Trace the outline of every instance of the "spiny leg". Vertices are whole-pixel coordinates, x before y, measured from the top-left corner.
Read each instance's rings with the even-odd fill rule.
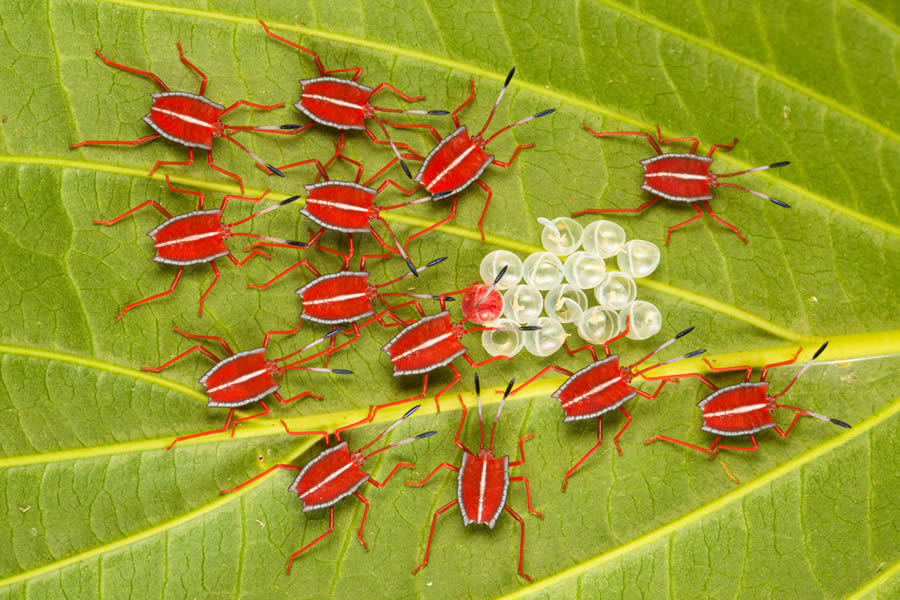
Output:
[[[138,306],[154,300],[171,294],[177,286],[184,271],[184,267],[182,265],[177,272],[169,289],[163,292],[153,295],[132,303],[123,308],[115,320],[118,321],[123,317],[125,313]]]
[[[290,556],[288,564],[286,569],[286,573],[289,574],[291,570],[292,564],[297,557],[324,539],[332,533],[334,529],[334,508],[332,505],[329,509],[329,526],[327,531],[312,541]]]
[[[427,565],[429,561],[430,549],[432,542],[437,519],[439,516],[457,504],[459,502],[455,499],[437,510],[434,514],[430,529],[425,553],[423,561],[411,572],[415,574],[420,570]]]
[[[524,550],[525,536],[525,525],[522,519],[507,503],[503,508],[520,524],[520,546],[519,550],[518,573],[521,576],[531,582],[532,578],[523,571]]]

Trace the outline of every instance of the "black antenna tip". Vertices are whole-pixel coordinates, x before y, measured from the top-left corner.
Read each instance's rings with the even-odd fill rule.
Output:
[[[299,196],[293,196],[284,200],[279,204],[283,206],[289,204],[301,198],[301,196],[297,195]]]
[[[456,301],[456,298],[451,296],[447,296],[443,298],[445,302],[452,302]],[[436,300],[441,300],[441,296],[433,296],[432,298]]]
[[[401,418],[401,419],[405,419],[407,418],[415,412],[421,407],[421,405],[417,405],[407,411]]]
[[[504,398],[508,397],[515,383],[515,378],[514,378],[510,380],[504,393]]]
[[[284,130],[295,130],[300,129],[304,126],[303,125],[295,124],[284,124],[280,126],[279,125],[279,129]]]
[[[780,162],[777,162],[770,165],[770,168],[777,168],[787,166],[791,164],[790,161],[784,161]]]
[[[401,167],[408,178],[411,179],[413,178],[411,173],[408,167],[405,162],[401,158],[400,163]]]
[[[706,352],[706,349],[700,349],[689,353],[685,355],[685,358],[689,358],[702,354]]]
[[[283,178],[286,176],[280,170],[273,166],[267,163],[265,165],[268,170],[272,173],[281,177]]]
[[[477,373],[475,373],[474,378],[476,391],[476,395],[480,396],[480,381],[479,377]]]
[[[335,336],[341,332],[341,328],[338,328],[331,331],[324,336],[325,339],[327,339]]]
[[[497,285],[504,276],[505,275],[508,268],[508,265],[504,265],[499,272],[495,278],[493,282]]]
[[[416,440],[421,439],[423,439],[434,435],[438,432],[436,431],[429,431],[416,435],[415,438]]]
[[[426,266],[428,267],[432,267],[448,259],[447,258],[446,256],[444,257],[437,258],[429,262]]]
[[[675,336],[675,340],[682,337],[688,334],[694,330],[696,328],[693,326],[682,331]]]
[[[842,421],[836,419],[830,418],[830,422],[836,425],[846,428],[850,429],[851,427],[850,425]]]
[[[788,204],[784,202],[774,198],[770,198],[771,202],[775,203],[775,204],[784,208],[790,208],[792,207]]]
[[[287,243],[292,246],[303,248],[307,248],[310,246],[305,242],[290,240],[288,240]]]
[[[432,201],[434,201],[442,199],[449,196],[453,193],[451,189],[450,191],[446,191],[435,194],[432,195]]]
[[[331,371],[335,374],[344,375],[354,375],[353,371],[345,369],[334,369]]]
[[[504,86],[505,87],[509,85],[515,73],[516,68],[517,67],[513,66],[508,75],[505,81]]]
[[[437,116],[446,115],[450,114],[450,111],[444,110],[429,110],[427,114]]]
[[[813,357],[813,360],[819,357],[826,348],[829,342],[825,342],[816,352]]]
[[[541,326],[533,325],[530,325],[526,326],[522,326],[518,328],[521,331],[536,331],[541,330]]]
[[[555,109],[547,109],[535,115],[535,118],[539,118],[553,113],[557,110]]]
[[[419,277],[419,274],[417,270],[409,258],[406,258],[406,263],[408,267],[411,272],[415,277]]]

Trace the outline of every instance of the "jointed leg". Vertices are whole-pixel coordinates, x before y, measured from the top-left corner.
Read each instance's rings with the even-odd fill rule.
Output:
[[[569,477],[599,448],[602,443],[602,417],[598,417],[597,422],[597,441],[595,445],[591,447],[587,453],[571,468],[565,473],[564,482],[562,487],[562,491],[565,491],[567,487]]]
[[[714,367],[708,359],[704,358],[703,360],[711,371],[715,373],[735,371],[745,371],[745,377],[744,381],[748,382],[751,378],[753,367],[748,365],[724,367]]]
[[[208,163],[210,167],[226,176],[235,180],[239,185],[241,193],[243,194],[244,190],[243,180],[236,174],[218,166],[214,163],[212,151],[208,149],[207,153],[208,157]],[[235,143],[239,146],[241,145],[228,136],[223,136],[226,139]]]
[[[333,532],[334,528],[334,508],[332,505],[329,509],[329,526],[327,531],[290,556],[286,572],[288,574],[290,573],[293,561],[300,555],[321,541]]]
[[[454,195],[452,199],[450,212],[447,217],[442,219],[422,230],[409,236],[404,244],[404,248],[408,250],[409,244],[415,239],[428,233],[429,232],[438,228],[455,218],[456,213],[458,196]]]
[[[459,128],[461,125],[458,117],[458,113],[465,107],[474,100],[475,96],[475,84],[474,79],[470,79],[470,95],[453,111],[451,116],[456,127]]]
[[[202,316],[204,303],[207,296],[219,280],[220,278],[220,272],[217,266],[214,261],[212,261],[209,263],[214,273],[214,278],[212,282],[205,292],[201,296],[199,306],[199,316]]]
[[[430,132],[438,142],[442,142],[442,137],[433,126],[421,123],[398,123],[385,119],[381,119],[384,123],[398,129],[424,129]],[[414,151],[413,153],[419,156]]]
[[[174,363],[184,358],[188,355],[194,352],[199,352],[213,360],[216,364],[222,360],[204,346],[196,345],[176,356],[158,367],[153,367],[141,366],[142,371],[160,372],[170,366]]]
[[[325,431],[296,431],[290,430],[284,420],[280,420],[281,423],[284,429],[287,434],[292,436],[313,435],[319,435],[323,437],[324,444],[327,449],[329,446],[329,433]],[[341,439],[336,435],[337,439]]]
[[[329,181],[329,178],[326,169],[318,159],[313,158],[287,164],[277,168],[281,171],[308,164],[312,164],[316,167],[318,174],[316,181],[318,181],[318,176],[322,177],[324,181]]]
[[[509,160],[505,162],[496,160],[492,160],[492,164],[504,168],[509,168],[512,163],[518,155],[521,150],[530,148],[534,147],[535,143],[526,144],[517,146],[514,151]]]
[[[356,81],[361,75],[364,70],[360,67],[356,67],[333,70],[326,70],[317,53],[296,43],[290,41],[272,32],[261,19],[260,23],[263,27],[267,35],[272,38],[287,44],[295,48],[312,56],[319,71],[322,76],[344,72],[355,72],[352,81]]]
[[[510,395],[513,396],[534,381],[549,371],[553,371],[568,376],[572,376],[573,372],[555,365],[549,365],[541,370],[535,375],[513,390]]]
[[[523,571],[523,560],[525,536],[525,527],[524,522],[520,516],[507,504],[503,508],[520,524],[520,547],[518,567],[518,574],[524,578],[531,582],[532,578]]]
[[[429,560],[430,550],[437,520],[439,516],[457,504],[458,501],[455,499],[437,510],[434,514],[431,526],[429,533],[428,540],[424,557],[423,562],[414,569],[412,573],[414,574],[427,565]]]
[[[419,394],[411,397],[375,406],[373,411],[371,413],[371,418],[373,419],[375,415],[381,409],[403,404],[422,399],[426,396],[429,378],[429,373],[425,373],[423,376],[423,380],[421,390]]]
[[[99,50],[95,50],[95,54],[101,58],[107,65],[117,68],[139,75],[151,78],[165,93],[171,90],[162,82],[160,78],[151,72],[141,70],[118,63],[117,63],[106,58]]]
[[[697,203],[691,204],[697,213],[697,214],[689,219],[668,228],[667,229],[665,245],[669,244],[672,231],[687,225],[703,217],[703,211]]]
[[[587,214],[623,213],[635,213],[640,212],[656,204],[661,199],[657,196],[654,197],[641,205],[633,209],[586,209],[581,211],[573,212],[571,216],[575,217]]]
[[[784,361],[770,364],[764,366],[762,370],[761,377],[760,381],[764,381],[766,378],[769,369],[788,365],[795,363],[803,349],[801,346],[796,352],[793,357]],[[745,381],[749,381],[749,372],[748,376]]]
[[[412,102],[424,100],[426,96],[410,96],[402,92],[387,82],[383,82],[375,88],[369,98],[370,99],[386,88],[409,103]]]
[[[116,224],[121,220],[148,206],[152,206],[162,214],[167,219],[171,219],[173,216],[154,200],[147,200],[124,213],[110,220],[93,220],[92,223],[96,225],[97,224],[110,226]]]
[[[479,179],[475,179],[475,183],[485,191],[487,195],[482,213],[478,221],[477,228],[480,233],[482,242],[485,242],[485,235],[483,229],[483,223],[492,198],[492,189]]]
[[[153,175],[158,168],[162,166],[172,165],[177,166],[185,166],[193,164],[194,160],[194,148],[188,148],[188,158],[184,161],[156,161],[148,174],[148,177],[153,177]],[[159,137],[158,135],[154,137]]]
[[[658,435],[644,441],[645,445],[658,441],[665,441],[676,444],[704,453],[709,454],[713,457],[718,453],[718,446],[722,439],[722,436],[716,436],[707,448],[702,447],[679,440],[666,436]],[[751,437],[755,444],[755,438]]]
[[[575,355],[580,352],[587,350],[590,354],[594,363],[597,361],[598,357],[594,348],[592,344],[586,344],[583,346],[574,350],[569,347],[567,340],[564,343],[564,347],[566,351],[569,355]]]
[[[460,380],[461,376],[460,372],[456,368],[451,362],[446,366],[450,369],[454,376],[454,379],[447,385],[438,392],[434,397],[435,404],[437,413],[440,413],[439,398],[444,393],[456,384]],[[469,361],[471,365],[472,364],[470,359]],[[463,356],[468,356],[464,354]]]
[[[690,154],[695,154],[700,142],[699,143],[699,139],[692,137],[670,138],[663,138],[661,134],[661,129],[659,125],[657,125],[657,136],[660,144],[665,144],[669,143],[686,141],[692,143]]]
[[[227,356],[230,356],[235,353],[233,351],[224,339],[218,336],[212,336],[189,333],[176,327],[173,327],[173,331],[180,334],[189,339],[198,339],[214,341],[219,343],[225,351]]]
[[[748,243],[748,241],[740,232],[737,227],[720,218],[719,216],[714,213],[708,201],[704,201],[703,203],[707,211],[712,218],[725,226],[734,232],[744,243]]]
[[[357,490],[353,494],[364,506],[364,512],[362,517],[360,526],[358,532],[358,539],[362,545],[365,551],[368,551],[368,547],[363,537],[363,532],[366,519],[368,514],[369,508],[369,504],[365,497],[361,495]]]
[[[203,193],[198,191],[190,190],[179,188],[174,187],[171,183],[170,177],[167,173],[165,177],[167,187],[171,193],[179,193],[193,195],[198,198],[198,206],[197,210],[202,210],[204,206],[205,197]]]
[[[275,282],[283,277],[293,270],[301,266],[306,268],[316,277],[320,276],[321,274],[308,260],[304,259],[289,267],[262,285],[250,284],[246,287],[257,289],[265,289]]]
[[[185,268],[182,265],[177,272],[173,281],[168,290],[145,298],[130,304],[123,308],[119,315],[114,319],[117,321],[121,319],[128,311],[138,306],[151,301],[168,295],[172,293],[178,284]]]
[[[641,136],[646,138],[651,145],[658,154],[664,154],[656,140],[648,133],[640,131],[628,131],[606,132],[598,132],[587,126],[582,126],[585,130],[596,137],[620,136],[625,135]]]
[[[386,476],[384,480],[380,482],[371,477],[368,481],[373,485],[378,488],[383,488],[388,482],[397,472],[401,468],[408,468],[415,469],[415,465],[409,463],[403,462],[398,462],[394,467],[390,473]]]
[[[632,422],[632,418],[630,414],[623,406],[620,406],[619,409],[626,418],[626,422],[620,430],[614,437],[614,444],[620,456],[623,454],[618,442],[619,439]],[[659,386],[661,387],[665,382]]]
[[[258,400],[259,405],[263,408],[263,411],[254,414],[249,416],[233,420],[231,429],[232,433],[232,437],[234,436],[237,424],[270,414],[270,410],[266,403],[262,399]]]
[[[70,149],[79,148],[77,147],[92,145],[137,145],[160,138],[162,134],[152,134],[133,140],[124,141],[118,140],[87,140],[70,145]]]
[[[525,460],[524,445],[523,447],[524,442],[529,440],[533,438],[535,434],[531,433],[523,437],[519,440],[518,445],[520,453],[520,460],[509,462],[509,467],[520,466],[524,464]]]
[[[183,52],[182,46],[180,42],[176,42],[176,43],[181,61],[190,69],[197,73],[201,78],[201,84],[199,90],[198,95],[203,96],[208,82],[207,77],[204,73],[186,58]]]
[[[255,109],[266,111],[270,111],[284,106],[284,103],[280,103],[271,105],[264,105],[251,102],[244,100],[239,100],[225,109],[220,118],[241,106],[248,106]]]
[[[515,481],[524,483],[526,491],[527,503],[528,511],[533,514],[543,519],[544,515],[537,510],[533,509],[529,483],[527,477],[523,476],[517,476],[513,477],[510,477],[510,481]]]
[[[446,462],[442,462],[429,473],[425,478],[420,481],[407,481],[405,484],[409,486],[420,487],[424,486],[440,469],[445,468],[459,473],[459,468],[451,464]]]
[[[738,140],[737,138],[734,138],[731,144],[727,145],[719,144],[714,144],[710,149],[706,157],[712,157],[712,156],[716,150],[721,149],[725,151],[730,151],[737,144]]]
[[[217,429],[179,437],[175,439],[167,446],[167,450],[171,450],[178,442],[214,434],[227,432],[231,428],[233,432],[233,423],[232,421],[235,409],[229,409],[229,414],[223,427]]]
[[[323,400],[323,396],[307,391],[305,391],[289,398],[285,399],[277,392],[274,392],[273,395],[280,404],[288,404],[293,402],[293,401],[308,397],[311,397],[321,401]]]

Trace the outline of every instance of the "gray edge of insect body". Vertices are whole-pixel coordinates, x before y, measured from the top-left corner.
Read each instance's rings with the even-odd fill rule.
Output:
[[[763,430],[775,427],[776,424],[773,418],[771,423],[763,425],[759,427],[740,431],[726,431],[713,428],[706,424],[706,417],[704,413],[703,418],[705,423],[701,426],[701,430],[712,434],[730,437],[753,434]],[[744,382],[721,388],[700,401],[697,406],[703,409],[706,404],[714,398],[726,392],[732,391],[736,389],[745,388],[762,387],[767,389],[768,382],[763,381],[761,382]]]
[[[453,189],[440,192],[443,196],[448,196],[459,193],[470,185],[481,176],[494,159],[494,155],[488,154],[488,157],[474,175],[460,185]],[[423,174],[426,167],[430,161],[432,156],[437,152],[450,140],[461,132],[467,130],[464,124],[452,134],[440,142],[432,151],[424,161],[420,170],[415,179],[416,182],[424,184],[421,180]]]
[[[205,264],[213,261],[219,258],[229,255],[231,251],[225,250],[212,256],[200,259],[181,261],[162,258],[158,256],[154,256],[152,259],[154,262],[179,266],[187,266],[195,264]]]
[[[741,431],[727,431],[715,429],[705,425],[701,426],[701,430],[710,433],[727,437],[733,437],[743,435],[751,435],[764,430],[775,427],[777,423],[773,422],[772,423],[763,425],[759,427]]]
[[[185,140],[172,135],[165,131],[154,122],[151,117],[152,112],[141,119],[163,137],[178,144],[188,147],[194,147],[210,151],[212,150],[212,144],[201,144]]]
[[[204,96],[199,95],[186,92],[176,91],[171,91],[167,92],[156,92],[150,94],[153,99],[164,97],[171,97],[176,96],[192,98],[224,111],[226,107],[225,106],[215,102]]]
[[[641,189],[668,200],[674,201],[691,203],[713,199],[715,197],[711,194],[697,197],[681,196],[676,196],[656,189],[646,182],[641,185]]]
[[[306,206],[300,210],[301,214],[318,224],[328,229],[348,233],[367,233],[371,232],[371,227],[357,228],[351,228],[337,227],[330,223],[327,223],[312,215],[308,211],[309,203],[315,204],[315,200],[311,198],[311,192],[316,189],[326,187],[338,186],[349,187],[369,193],[373,198],[379,194],[377,190],[354,182],[334,181],[327,181],[319,183],[304,185],[307,195]]]
[[[347,446],[347,442],[345,441],[329,449],[324,450],[314,459],[307,463],[289,487],[289,491],[299,494],[297,490],[297,485],[311,467],[329,454]],[[303,504],[302,512],[309,512],[334,505],[341,500],[354,492],[363,484],[370,479],[370,475],[364,472],[365,477],[362,479],[346,492],[340,495],[330,502],[313,505],[307,504],[301,497],[300,499]]]
[[[354,82],[344,79],[329,77],[319,77],[319,78],[300,80],[301,88],[301,99],[293,106],[297,109],[313,120],[321,124],[339,129],[352,130],[365,130],[365,125],[345,125],[323,119],[317,116],[307,109],[303,104],[303,91],[308,84],[319,81],[331,81],[350,85],[369,92],[374,91],[373,88]]]
[[[462,491],[463,473],[464,475],[470,453],[467,451],[463,451],[463,456],[461,465],[458,473],[457,496],[457,501],[459,505],[464,527],[467,526],[473,522],[468,516],[466,512],[466,507],[463,501]]]
[[[341,271],[341,272],[322,275],[314,279],[301,287],[297,289],[295,293],[301,296],[311,287],[329,279],[341,277],[368,277],[369,273],[365,271],[360,271],[356,272],[350,271]]]
[[[157,233],[172,223],[194,216],[208,214],[219,213],[220,209],[213,209],[209,210],[199,210],[177,215],[167,220],[161,224],[147,232],[147,235],[154,239]]]
[[[683,158],[701,161],[699,162],[710,163],[714,160],[712,158],[689,153],[665,153],[639,161],[643,166],[660,160],[671,158]]]
[[[333,231],[337,231],[347,233],[367,233],[371,231],[371,227],[361,228],[349,228],[337,227],[330,223],[324,221],[313,215],[308,212],[306,206],[298,212],[308,219],[325,228]]]
[[[334,320],[328,320],[310,316],[303,312],[299,316],[300,319],[312,322],[328,325],[337,325],[345,323],[352,323],[375,314],[375,310],[372,310],[359,315],[355,315],[346,319]]]
[[[502,497],[497,509],[497,510],[488,523],[489,528],[493,529],[506,504],[509,486],[509,456],[504,456],[502,460],[504,461],[504,484]]]
[[[406,332],[415,328],[426,322],[447,316],[449,319],[449,311],[445,310],[435,314],[425,317],[406,327],[381,348],[382,351],[389,353],[391,347],[398,339],[406,334]]]
[[[395,371],[393,374],[394,377],[399,376],[422,374],[427,373],[436,369],[447,365],[460,356],[466,353],[467,349],[463,348],[447,358],[426,368],[422,369],[399,371]]]
[[[378,190],[355,182],[343,181],[335,181],[331,180],[312,184],[305,184],[304,187],[308,194],[313,190],[320,188],[336,186],[350,187],[356,189],[369,193],[373,198],[378,195]]]
[[[416,176],[414,179],[417,183],[422,183],[421,178],[425,170],[430,163],[434,155],[451,140],[467,130],[467,125],[462,125],[452,133],[441,140],[424,159]]]
[[[207,387],[207,381],[209,377],[226,364],[239,358],[261,352],[265,354],[266,348],[262,347],[233,354],[214,365],[209,371],[200,378],[199,383]],[[215,402],[210,399],[207,405],[209,407],[224,407],[229,408],[242,406],[255,402],[280,389],[280,385],[276,382],[273,386],[254,396],[244,400],[239,403],[231,402],[226,403],[222,402]]]
[[[601,416],[607,412],[618,408],[622,405],[636,396],[636,392],[631,392],[624,397],[618,402],[612,405],[590,414],[571,416],[566,416],[563,420],[563,422],[570,422],[589,419]]]
[[[556,391],[551,394],[551,397],[555,399],[559,399],[559,395],[577,378],[593,369],[606,364],[607,363],[614,360],[618,360],[619,356],[615,354],[600,360],[591,363],[585,367],[572,374]]]
[[[725,393],[735,389],[755,387],[761,387],[768,388],[768,382],[764,381],[760,382],[743,382],[720,388],[698,402],[696,406],[702,408],[713,399]]]

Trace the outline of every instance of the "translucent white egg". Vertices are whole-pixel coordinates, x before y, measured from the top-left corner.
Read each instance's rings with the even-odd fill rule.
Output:
[[[602,344],[618,334],[621,330],[618,323],[619,317],[618,313],[612,310],[598,306],[588,308],[583,314],[581,318],[577,322],[577,330],[580,337],[587,342],[593,344]]]
[[[617,262],[620,270],[625,273],[635,278],[645,277],[653,273],[659,264],[660,260],[660,252],[658,247],[654,244],[648,241],[642,240],[631,240],[625,244],[623,248],[617,255]]]
[[[529,324],[534,323],[539,317],[543,309],[544,300],[540,290],[532,286],[522,284],[514,287],[507,291],[504,295],[504,313],[507,318],[518,323]]]
[[[584,228],[582,241],[584,249],[589,253],[604,258],[608,258],[616,255],[621,250],[625,243],[626,239],[626,234],[623,228],[613,222],[606,220],[598,220],[589,224]]]
[[[535,287],[540,290],[549,290],[559,285],[562,281],[564,277],[562,263],[558,257],[548,252],[538,252],[530,255],[526,258],[523,264],[523,270],[524,278],[526,283]]]
[[[485,255],[480,264],[480,274],[483,282],[490,285],[505,265],[507,270],[496,287],[502,290],[509,289],[521,281],[523,274],[523,267],[522,262],[516,254],[505,250],[496,250]]]
[[[569,217],[560,217],[552,220],[542,217],[537,220],[544,228],[541,234],[542,246],[549,252],[558,256],[566,256],[577,250],[581,245],[582,241],[583,229],[579,223]]]
[[[617,271],[607,272],[607,278],[598,286],[594,290],[594,295],[600,306],[615,310],[619,310],[627,306],[635,300],[637,293],[637,287],[632,277],[624,273]]]
[[[578,251],[568,256],[564,264],[564,274],[566,281],[578,288],[583,289],[591,289],[597,286],[602,282],[606,275],[606,268],[604,259],[598,256],[590,254],[584,251]]]
[[[557,318],[561,323],[571,323],[580,319],[584,311],[588,306],[588,299],[584,292],[571,284],[563,284],[549,291],[548,290],[544,303],[544,310],[548,316]]]
[[[551,317],[540,317],[535,324],[542,328],[539,330],[522,332],[524,340],[524,347],[530,353],[537,356],[548,356],[556,352],[564,343],[567,335],[562,325],[559,320]]]
[[[661,314],[656,306],[648,302],[639,300],[634,302],[619,312],[618,323],[620,330],[624,330],[626,324],[626,320],[630,318],[629,332],[625,336],[631,339],[640,340],[648,338],[659,333],[662,327],[662,319]]]
[[[505,319],[499,319],[493,323],[493,325],[504,330],[491,330],[482,332],[482,344],[486,351],[492,356],[497,356],[502,355],[511,357],[517,354],[522,348],[524,344],[523,332],[518,330],[518,323]]]

